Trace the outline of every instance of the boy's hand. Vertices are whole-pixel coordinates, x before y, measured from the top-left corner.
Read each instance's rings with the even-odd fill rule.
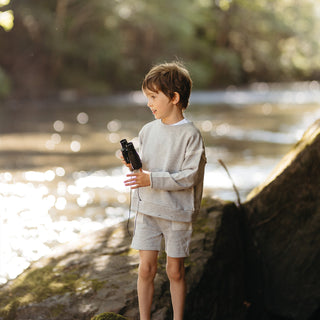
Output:
[[[130,173],[132,174],[127,174],[127,177],[130,177],[130,179],[124,181],[125,185],[125,186],[129,186],[132,189],[136,189],[140,187],[146,187],[151,185],[150,180],[150,172],[144,171],[141,168],[138,172]]]
[[[125,166],[127,166],[130,171],[134,171],[133,170],[131,163],[128,164],[128,162],[127,164],[123,157],[121,153],[120,157],[122,162]]]

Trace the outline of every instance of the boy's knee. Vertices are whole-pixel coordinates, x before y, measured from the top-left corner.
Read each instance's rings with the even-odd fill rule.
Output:
[[[153,280],[156,274],[157,270],[157,266],[154,266],[150,264],[140,264],[139,269],[139,277],[146,280]]]
[[[172,266],[168,264],[166,269],[168,277],[170,281],[180,281],[183,279],[184,279],[185,272],[184,271],[184,267],[182,266],[178,267],[176,266]]]

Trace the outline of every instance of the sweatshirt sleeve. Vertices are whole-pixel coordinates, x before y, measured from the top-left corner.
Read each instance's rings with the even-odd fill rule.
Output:
[[[199,173],[204,166],[206,161],[203,143],[201,135],[193,136],[189,141],[186,148],[185,153],[184,159],[180,170],[176,172],[151,172],[151,188],[169,191],[176,191],[180,190],[187,189],[194,186],[198,183],[198,179],[202,179],[202,174]]]

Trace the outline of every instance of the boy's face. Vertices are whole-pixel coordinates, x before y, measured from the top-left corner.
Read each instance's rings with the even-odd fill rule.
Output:
[[[146,88],[143,92],[148,100],[148,106],[156,119],[161,119],[163,123],[168,124],[172,124],[183,119],[182,112],[181,108],[176,105],[179,101],[179,97],[178,93],[172,100],[168,97],[161,91],[152,91]]]

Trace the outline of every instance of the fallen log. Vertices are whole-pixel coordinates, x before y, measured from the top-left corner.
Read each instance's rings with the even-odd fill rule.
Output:
[[[200,281],[187,297],[186,320],[196,319],[209,320],[316,320],[320,319],[320,246],[320,119],[307,130],[302,138],[284,158],[265,182],[253,190],[244,204],[232,204],[224,206],[222,216],[221,225],[217,233],[211,255]]]
[[[286,319],[303,320],[320,319],[320,186],[320,120],[317,120],[305,133],[303,137],[283,159],[265,182],[249,194],[247,201],[243,206],[246,214],[246,231],[249,263],[248,267],[251,271],[247,280],[250,288],[249,296],[252,301],[251,319]]]

